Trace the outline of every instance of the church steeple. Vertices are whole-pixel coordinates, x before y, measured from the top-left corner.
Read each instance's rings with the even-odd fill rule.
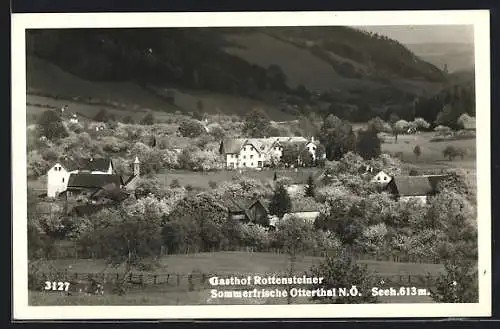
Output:
[[[137,156],[136,157],[134,163],[134,168],[133,173],[134,171],[134,176],[139,176],[140,174],[140,162]]]

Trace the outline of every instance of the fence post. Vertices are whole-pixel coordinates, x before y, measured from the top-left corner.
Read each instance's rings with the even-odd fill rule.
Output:
[[[132,273],[130,273],[129,276],[129,282],[133,281],[132,280]]]
[[[167,277],[166,282],[168,286],[170,274],[167,274]]]
[[[408,275],[408,283],[411,283],[411,275]]]
[[[143,285],[144,285],[143,276],[143,274],[141,274],[140,277],[140,284]]]
[[[158,284],[157,283],[157,275],[155,274],[153,278],[154,285]]]
[[[177,286],[180,286],[180,274],[177,274]]]
[[[120,281],[119,280],[119,273],[116,273],[116,282]]]

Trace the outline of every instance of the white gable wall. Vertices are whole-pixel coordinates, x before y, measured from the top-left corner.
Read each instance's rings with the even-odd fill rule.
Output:
[[[57,162],[47,173],[47,197],[56,197],[60,193],[65,191],[66,189],[70,173],[63,167]]]
[[[371,182],[383,184],[386,184],[390,182],[392,178],[387,174],[384,172],[382,171],[378,173],[372,178]]]
[[[253,145],[249,144],[244,144],[240,152],[239,159],[240,167],[256,168],[259,167],[259,160],[261,163],[260,167],[262,167],[265,160],[265,158],[263,154],[258,152],[256,148]]]

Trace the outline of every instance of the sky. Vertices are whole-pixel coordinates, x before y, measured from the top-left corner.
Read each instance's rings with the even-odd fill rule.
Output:
[[[463,43],[472,44],[474,39],[473,34],[474,33],[472,25],[450,25],[446,26],[442,25],[419,25],[415,26],[407,25],[403,25],[399,26],[355,26],[358,28],[384,35],[390,38],[398,41],[404,44],[427,43]]]

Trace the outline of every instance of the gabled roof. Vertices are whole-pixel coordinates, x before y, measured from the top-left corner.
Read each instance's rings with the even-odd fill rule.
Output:
[[[227,138],[222,141],[221,152],[224,154],[232,154],[239,153],[242,147],[246,140],[247,139],[235,138]]]
[[[259,204],[264,208],[267,213],[268,211],[270,202],[266,200],[262,199],[256,199],[258,200],[254,200],[249,206],[249,208],[251,208],[258,204]]]
[[[109,169],[110,163],[113,167],[112,160],[108,158],[88,158],[90,159],[85,159],[82,161],[82,165],[81,169],[83,170],[98,171],[106,171]]]
[[[59,163],[62,167],[68,171],[79,170],[97,171],[101,171],[105,172],[108,171],[110,163],[114,167],[111,158],[89,158],[77,160],[66,158],[56,162],[56,164]]]
[[[438,182],[442,179],[443,175],[431,175],[427,176],[395,176],[391,181],[388,186],[396,193],[400,196],[424,196],[432,194],[436,192]]]
[[[114,184],[117,186],[122,186],[122,181],[120,175],[108,174],[101,174],[79,173],[75,174],[70,174],[68,181],[67,187],[68,189],[75,188],[100,188],[108,184]]]
[[[105,185],[98,189],[93,193],[91,194],[90,198],[92,199],[96,199],[102,197],[115,201],[119,201],[120,202],[128,198],[129,194],[113,183],[110,183]]]

